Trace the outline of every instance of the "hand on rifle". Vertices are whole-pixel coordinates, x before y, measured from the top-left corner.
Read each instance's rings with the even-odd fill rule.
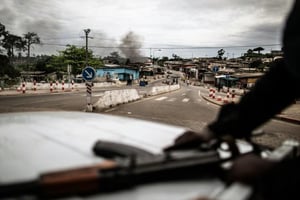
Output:
[[[201,147],[201,145],[206,145],[211,146],[216,143],[215,136],[213,132],[209,130],[210,129],[206,127],[200,132],[198,132],[188,131],[178,137],[177,137],[172,145],[165,148],[164,147],[164,151],[182,150],[187,149],[192,149]]]

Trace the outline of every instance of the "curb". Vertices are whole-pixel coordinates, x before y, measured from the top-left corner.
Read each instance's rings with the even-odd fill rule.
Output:
[[[221,106],[227,104],[227,103],[225,103],[222,101],[213,100],[209,97],[207,97],[203,95],[201,95],[202,98],[209,102],[213,103],[213,104]],[[229,103],[231,102],[227,102]]]
[[[284,116],[282,115],[276,115],[276,116],[272,118],[287,122],[295,124],[300,125],[300,120],[298,119],[293,118]],[[212,103],[219,106],[225,105],[224,103],[213,100],[210,100],[212,99],[203,95],[201,95],[203,99]]]
[[[300,125],[300,120],[294,118],[282,116],[283,115],[278,115],[273,118],[284,121],[295,124]]]

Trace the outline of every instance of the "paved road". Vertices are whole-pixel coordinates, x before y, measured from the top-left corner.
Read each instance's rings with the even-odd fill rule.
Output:
[[[0,96],[0,112],[13,112],[34,111],[44,111],[55,110],[78,111],[83,111],[85,107],[86,103],[85,92],[78,92],[76,93],[65,93],[43,94],[34,95],[10,96],[12,95],[6,96]]]
[[[207,89],[200,87],[190,86],[188,87],[184,86],[178,91],[148,98],[132,103],[126,104],[107,110],[106,114],[119,115],[141,119],[187,127],[195,131],[198,131],[208,123],[212,122],[216,117],[220,106],[210,102],[203,98],[202,95],[208,95]],[[284,139],[291,138],[298,140],[300,143],[300,133],[299,135],[300,125],[283,121],[281,120],[273,119],[258,128],[264,130],[267,134],[261,136],[257,136],[254,138],[256,142],[273,147],[279,146]]]
[[[201,97],[199,87],[190,87],[182,86],[181,89],[173,92],[147,98],[144,98],[143,100],[128,104],[125,104],[105,111],[110,114],[126,116],[131,117],[153,121],[171,124],[179,126],[183,126],[193,130],[198,131],[214,118],[219,108],[219,107],[206,101]]]
[[[204,98],[202,97],[208,95],[208,91],[207,88],[192,86],[188,86],[182,85],[181,89],[174,92],[142,99],[142,100],[116,107],[107,111],[108,114],[120,115],[170,124],[186,127],[193,130],[198,131],[208,123],[215,119],[216,116],[220,107]],[[85,110],[86,102],[85,91],[73,93],[67,93],[69,92],[49,94],[49,93],[31,95],[27,94],[23,95],[7,96],[0,96],[0,112],[14,112],[50,110],[82,111]],[[272,146],[278,146],[282,140],[289,138],[293,138],[300,141],[300,133],[299,135],[300,126],[296,124],[288,123],[278,120],[272,120],[261,127],[268,133],[267,138],[263,137],[256,137],[255,139],[259,142]],[[99,97],[107,88],[99,89],[93,91],[93,104],[97,101]],[[148,87],[139,87],[133,86],[142,90],[142,92],[150,88]]]

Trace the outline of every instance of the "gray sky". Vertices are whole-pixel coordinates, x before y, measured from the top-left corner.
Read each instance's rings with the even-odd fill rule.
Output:
[[[170,56],[174,53],[182,57],[217,56],[217,49],[224,48],[228,57],[237,57],[251,48],[262,46],[266,52],[271,49],[280,49],[281,39],[281,33],[285,20],[293,1],[289,0],[201,0],[188,0],[182,1],[174,0],[73,0],[0,0],[0,21],[10,33],[20,35],[29,32],[35,32],[40,36],[43,46],[36,45],[32,51],[36,54],[57,54],[58,50],[64,49],[66,44],[72,44],[80,46],[85,46],[84,33],[83,29],[91,28],[89,44],[95,55],[104,56],[119,49],[110,47],[124,46],[123,39],[131,31],[133,46],[138,47],[141,55],[148,56],[152,53],[155,57]]]

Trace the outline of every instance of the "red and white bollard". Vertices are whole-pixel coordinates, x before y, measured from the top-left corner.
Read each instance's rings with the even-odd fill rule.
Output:
[[[223,101],[224,104],[225,102],[225,104],[229,103],[229,98],[226,96]]]
[[[213,90],[212,98],[215,99],[215,90]]]
[[[25,82],[23,82],[22,85],[22,93],[26,93],[26,89]]]
[[[56,85],[55,89],[59,88],[58,87],[59,81],[56,81]]]
[[[53,84],[51,80],[50,85],[50,92],[53,92]]]
[[[235,91],[233,89],[231,95],[232,99],[232,102],[234,102],[235,95]]]
[[[71,88],[73,91],[74,87],[74,80],[72,80],[71,83],[72,84]]]
[[[33,85],[33,88],[35,92],[37,88],[36,85],[36,80],[34,80],[33,83],[34,87]]]
[[[213,89],[209,89],[209,97],[212,97],[213,93]]]
[[[17,92],[20,92],[21,90],[22,85],[21,84],[18,88],[17,86]]]
[[[62,80],[62,89],[64,92],[64,80]]]

